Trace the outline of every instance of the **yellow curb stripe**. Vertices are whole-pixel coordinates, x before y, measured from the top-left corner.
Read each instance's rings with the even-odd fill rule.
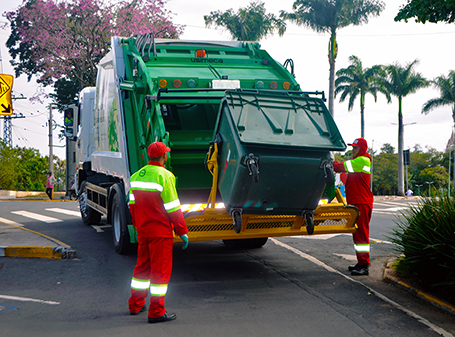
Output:
[[[30,246],[9,246],[4,249],[4,257],[18,257],[33,258],[37,258],[62,259],[62,254],[61,250],[56,250],[55,247],[47,246],[42,247]]]
[[[383,278],[387,281],[395,283],[410,292],[415,294],[419,297],[445,310],[450,313],[455,314],[455,307],[452,305],[437,298],[418,290],[407,284],[395,277],[391,275],[386,268]]]

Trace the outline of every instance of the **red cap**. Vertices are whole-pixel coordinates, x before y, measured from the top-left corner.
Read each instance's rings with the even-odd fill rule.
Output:
[[[367,142],[364,138],[356,138],[353,143],[349,143],[348,145],[352,146],[361,147],[367,149],[368,149]]]
[[[169,147],[167,147],[164,143],[160,142],[155,142],[150,144],[147,150],[148,156],[151,158],[157,158],[162,156],[165,152],[170,151],[171,151]]]

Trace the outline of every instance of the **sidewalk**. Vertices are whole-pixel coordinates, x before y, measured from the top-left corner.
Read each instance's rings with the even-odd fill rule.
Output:
[[[76,257],[76,251],[66,244],[58,240],[23,227],[21,224],[0,217],[0,257],[14,257],[37,258],[64,259],[72,259]],[[17,196],[16,193],[5,193],[10,191],[4,191],[0,196],[0,202],[17,201],[34,201],[41,202],[70,201],[65,198],[65,192],[56,192],[54,195],[54,200],[50,200],[45,193],[27,194]]]

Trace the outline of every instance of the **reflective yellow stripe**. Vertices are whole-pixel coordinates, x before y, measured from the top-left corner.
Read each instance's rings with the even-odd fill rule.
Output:
[[[163,296],[166,294],[168,287],[167,283],[166,285],[150,285],[150,294],[153,296]]]
[[[129,200],[130,202],[134,202],[135,200],[134,194],[132,193],[130,193],[129,196]]]
[[[180,202],[178,198],[177,200],[171,201],[173,202],[165,203],[164,206],[165,210],[169,210],[174,208],[180,206]]]
[[[371,171],[370,167],[366,166],[364,166],[363,169],[363,171],[368,172],[370,172]]]
[[[356,252],[361,253],[369,253],[370,251],[370,245],[368,244],[356,244],[358,245],[354,245]]]
[[[145,290],[149,288],[150,286],[150,281],[148,280],[141,280],[133,278],[131,282],[131,288],[138,290]]]
[[[162,192],[164,187],[159,184],[152,182],[135,181],[131,181],[130,184],[131,184],[131,188],[143,189],[148,190],[156,190],[160,192]]]

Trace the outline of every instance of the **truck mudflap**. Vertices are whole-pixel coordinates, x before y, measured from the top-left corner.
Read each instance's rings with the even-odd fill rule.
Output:
[[[226,240],[233,239],[244,239],[289,236],[308,235],[304,217],[300,216],[286,215],[273,215],[243,214],[241,228],[239,234],[235,231],[232,217],[221,204],[216,204],[214,208],[206,208],[207,204],[196,204],[194,205],[184,205],[182,209],[189,232],[188,234],[190,241]],[[357,208],[351,205],[347,205],[342,202],[338,202],[319,205],[314,212],[314,231],[313,235],[326,234],[354,233],[357,228],[356,222],[360,213]],[[174,241],[179,242],[183,241],[176,235]]]

